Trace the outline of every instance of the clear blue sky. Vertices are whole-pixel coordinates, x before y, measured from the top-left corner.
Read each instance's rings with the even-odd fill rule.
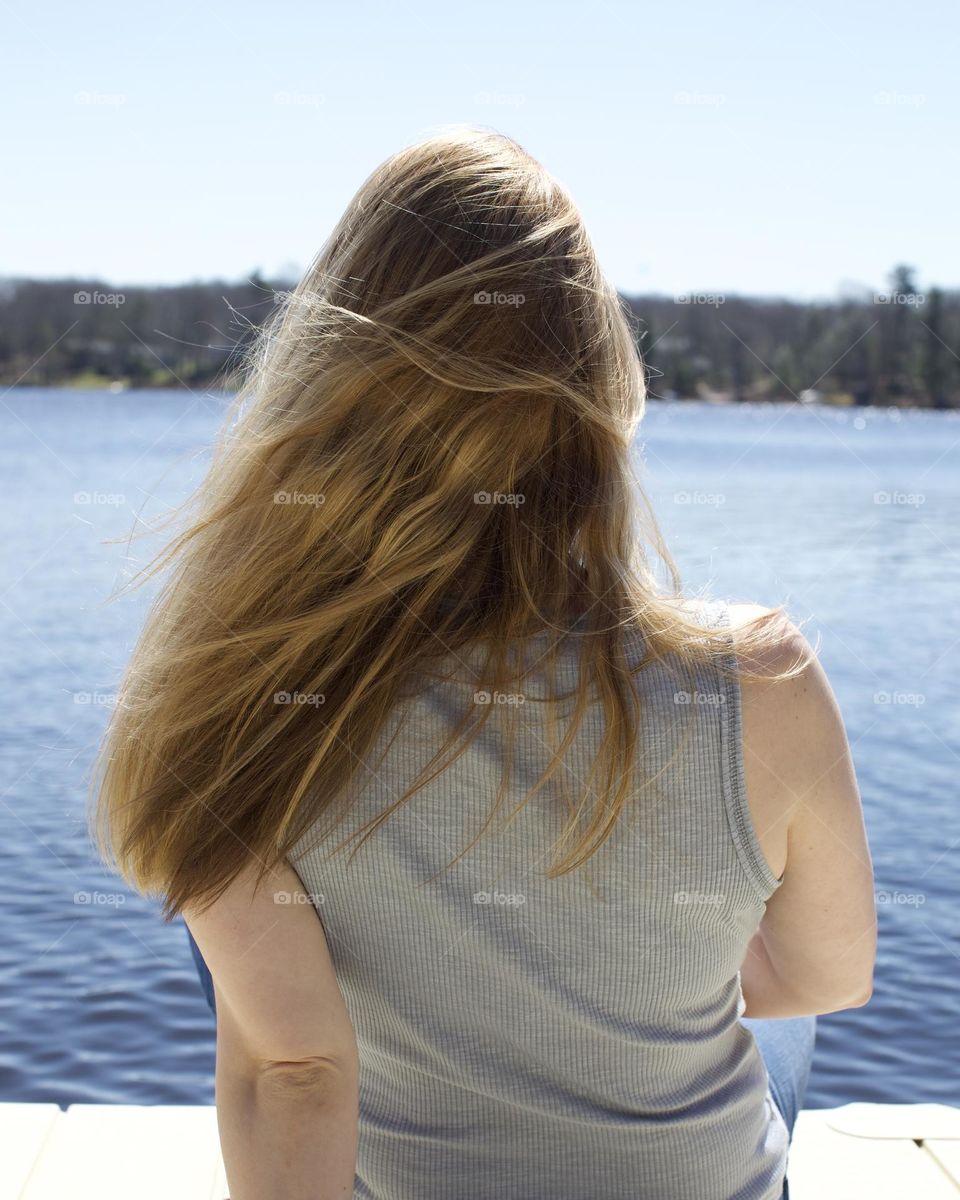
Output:
[[[6,180],[0,196],[0,275],[93,276],[118,284],[236,277],[310,262],[360,181],[390,152],[446,124],[477,123],[507,132],[543,161],[577,197],[608,276],[621,290],[831,296],[849,283],[877,288],[898,260],[917,266],[921,285],[960,286],[958,127],[958,6],[951,2],[751,2],[567,3],[561,0],[329,3],[286,0],[144,4],[39,0],[4,5],[0,92],[6,120]]]

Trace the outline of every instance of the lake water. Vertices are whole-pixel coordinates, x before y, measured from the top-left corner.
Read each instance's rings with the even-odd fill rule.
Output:
[[[960,414],[664,403],[650,408],[638,442],[644,478],[688,587],[770,604],[783,601],[821,642],[821,656],[844,711],[864,800],[880,895],[880,948],[874,997],[866,1008],[823,1018],[808,1103],[812,1108],[858,1099],[888,1102],[939,1101],[960,1104],[960,808],[957,785],[960,756]],[[104,604],[128,571],[128,547],[103,541],[129,533],[136,511],[154,519],[199,480],[225,403],[220,398],[179,392],[107,394],[26,389],[6,393],[0,411],[2,712],[0,719],[0,981],[0,1101],[208,1103],[213,1101],[213,1022],[199,992],[182,924],[162,925],[156,907],[123,890],[97,863],[87,840],[85,818],[89,770],[113,693],[144,610],[146,595]],[[133,543],[133,559],[143,562],[151,544]]]

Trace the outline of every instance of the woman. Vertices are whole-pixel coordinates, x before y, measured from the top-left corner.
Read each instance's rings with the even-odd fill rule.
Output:
[[[644,408],[643,372],[624,310],[602,275],[574,201],[541,165],[505,136],[469,130],[431,138],[390,158],[363,185],[312,267],[263,332],[192,518],[160,563],[172,570],[136,649],[103,750],[95,826],[103,851],[133,885],[185,919],[217,1013],[216,1107],[232,1200],[316,1200],[336,1197],[594,1200],[767,1200],[784,1194],[787,1143],[810,1064],[815,1014],[863,1004],[870,995],[876,932],[871,868],[849,749],[832,691],[807,641],[782,611],[686,597],[633,476],[629,447]],[[657,586],[650,550],[670,567],[671,588]]]

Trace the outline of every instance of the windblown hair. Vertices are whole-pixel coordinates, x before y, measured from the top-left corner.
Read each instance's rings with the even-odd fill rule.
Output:
[[[728,669],[729,634],[706,628],[684,603],[678,575],[633,472],[629,447],[645,406],[644,370],[626,310],[602,274],[579,212],[566,190],[514,140],[482,129],[433,136],[388,158],[364,183],[304,278],[282,301],[256,341],[207,476],[190,504],[189,521],[146,572],[169,571],[130,662],[98,760],[91,826],[101,852],[136,889],[162,898],[164,917],[213,902],[252,861],[264,873],[282,860],[318,817],[343,799],[405,687],[425,663],[470,644],[487,648],[482,670],[464,686],[511,690],[511,646],[543,629],[579,639],[580,685],[570,727],[535,792],[557,771],[592,692],[604,706],[606,738],[576,801],[548,874],[561,875],[585,863],[610,835],[624,807],[643,792],[634,775],[640,713],[634,670],[625,651],[627,630],[641,631],[648,661],[665,655]],[[472,728],[457,730],[434,758],[433,774],[451,764],[498,706],[477,704]],[[762,652],[776,637],[776,610],[737,633],[740,653]],[[648,545],[668,569],[669,589],[658,587]],[[424,774],[364,835],[424,784]],[[322,698],[322,703],[277,703],[284,695]]]

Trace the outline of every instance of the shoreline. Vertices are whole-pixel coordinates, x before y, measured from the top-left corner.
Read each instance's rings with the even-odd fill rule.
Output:
[[[901,410],[940,413],[960,412],[960,407],[954,406],[937,407],[917,401],[894,403],[872,403],[858,404],[848,395],[819,394],[809,399],[788,395],[746,397],[737,399],[726,393],[709,393],[697,396],[663,396],[648,394],[645,401],[649,404],[703,404],[715,407],[790,406],[803,409],[882,410]],[[171,392],[219,394],[225,397],[235,393],[216,385],[214,380],[192,385],[173,379],[161,382],[132,384],[126,380],[92,379],[81,375],[67,379],[44,383],[6,382],[0,379],[0,384],[7,392],[48,391],[54,390],[107,395],[123,395],[129,393]]]

